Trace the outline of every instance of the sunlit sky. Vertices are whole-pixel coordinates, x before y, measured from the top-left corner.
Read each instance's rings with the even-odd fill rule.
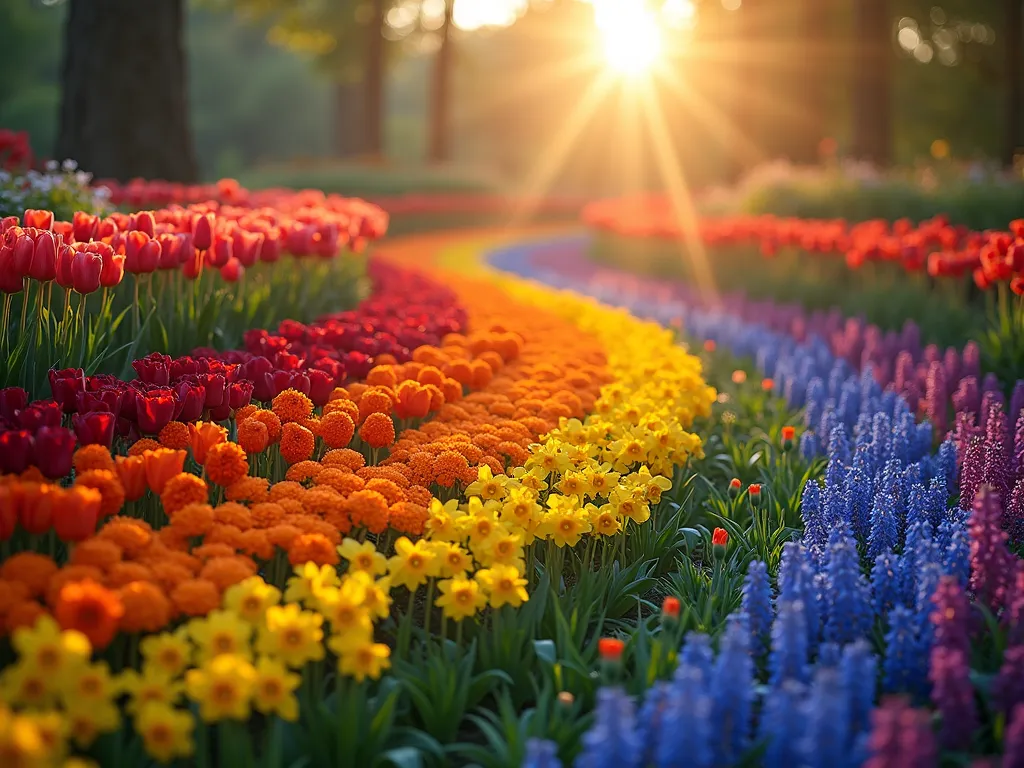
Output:
[[[454,24],[461,29],[470,30],[486,27],[499,27],[512,25],[532,5],[541,7],[552,0],[455,0],[453,15]],[[663,0],[660,10],[661,20],[670,25],[683,25],[691,21],[694,15],[693,0]],[[627,7],[631,10],[642,4],[642,0],[580,0],[595,6],[595,12],[599,15],[604,13],[617,14],[620,8]]]

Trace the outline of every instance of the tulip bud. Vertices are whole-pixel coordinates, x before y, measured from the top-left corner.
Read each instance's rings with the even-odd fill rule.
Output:
[[[621,662],[625,647],[625,643],[621,639],[605,637],[599,639],[598,648],[601,659],[605,662],[611,664],[617,664]]]
[[[35,242],[32,237],[26,234],[22,234],[15,241],[12,247],[14,268],[20,277],[28,277],[31,268],[35,247]]]
[[[69,245],[62,245],[57,254],[55,279],[58,285],[66,290],[72,288],[74,280],[73,275],[73,264],[76,252]]]
[[[72,266],[73,288],[79,294],[86,295],[94,292],[99,289],[101,282],[101,275],[103,268],[103,259],[98,254],[82,251],[75,254]]]
[[[48,231],[44,231],[37,234],[31,262],[29,269],[29,276],[33,279],[40,282],[47,282],[53,280],[56,276],[56,267],[58,244],[58,238]]]
[[[28,392],[24,389],[17,387],[9,387],[0,390],[0,418],[14,424],[16,412],[25,409],[28,404],[29,400]]]
[[[214,223],[215,219],[213,213],[206,213],[195,217],[192,221],[192,228],[193,242],[196,249],[204,251],[210,248],[213,242]]]
[[[73,214],[72,227],[73,239],[78,242],[89,242],[93,240],[98,228],[99,220],[97,216],[91,215],[85,212],[78,211]]]
[[[762,496],[762,488],[760,484],[751,484],[748,488],[748,494],[751,506],[755,508],[760,507]]]
[[[4,245],[0,245],[0,291],[11,294],[20,292],[24,287],[23,277],[18,272],[15,266],[13,250],[10,246]]]
[[[25,210],[23,218],[24,226],[48,231],[52,228],[54,220],[54,212],[45,210],[35,210],[29,209]]]
[[[728,532],[722,528],[715,528],[712,535],[712,543],[713,553],[716,560],[723,558],[726,553],[729,537]]]
[[[669,596],[664,599],[662,609],[662,620],[678,620],[681,609],[681,604],[679,599],[673,596]]]
[[[739,495],[742,486],[741,481],[737,478],[733,478],[730,482],[728,488],[729,494],[731,498],[735,498]]]
[[[792,426],[783,426],[781,432],[782,449],[786,451],[791,450],[794,445],[795,439],[795,428]]]

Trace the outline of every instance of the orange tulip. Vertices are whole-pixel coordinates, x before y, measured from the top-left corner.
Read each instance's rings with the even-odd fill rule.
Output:
[[[225,442],[227,438],[227,429],[217,424],[209,422],[199,422],[189,425],[192,453],[197,463],[205,465],[208,451],[215,445]]]
[[[158,495],[162,493],[165,485],[169,480],[182,472],[186,455],[184,450],[161,449],[146,451],[143,455],[145,462],[145,472],[148,485]]]
[[[146,462],[143,456],[131,456],[127,457],[117,456],[116,461],[116,470],[125,493],[125,501],[137,501],[145,494],[147,487]]]

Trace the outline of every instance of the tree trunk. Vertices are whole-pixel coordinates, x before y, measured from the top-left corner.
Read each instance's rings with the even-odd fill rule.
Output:
[[[453,0],[445,0],[445,16],[443,25],[440,31],[441,43],[433,62],[429,154],[429,159],[433,162],[442,163],[449,160],[450,102],[451,82],[453,63],[451,39],[452,17],[454,4]]]
[[[334,85],[335,105],[334,145],[336,156],[343,158],[357,157],[365,153],[365,143],[363,135],[364,126],[360,120],[358,107],[363,95],[363,84],[357,81],[339,81]]]
[[[1022,149],[1021,130],[1022,80],[1022,35],[1024,35],[1024,18],[1022,18],[1022,0],[1006,0],[1007,46],[1006,52],[1007,84],[1006,122],[1007,128],[1004,162],[1007,167],[1012,167],[1018,152]]]
[[[366,152],[375,159],[381,159],[384,153],[383,117],[384,105],[384,40],[383,36],[384,22],[384,0],[373,0],[372,12],[367,49],[364,100],[364,131],[363,140]]]
[[[860,54],[855,65],[853,96],[853,152],[858,159],[867,160],[879,165],[887,165],[891,160],[891,128],[890,78],[892,53],[891,24],[888,0],[858,0],[855,4],[855,44]]]
[[[803,86],[805,90],[804,105],[805,113],[796,160],[800,162],[816,162],[819,158],[819,146],[826,133],[826,97],[831,66],[830,53],[830,34],[828,12],[832,4],[827,0],[802,0],[802,26],[804,37],[806,75]]]
[[[184,0],[70,0],[66,23],[62,75],[62,96],[57,152],[58,159],[73,159],[97,177],[126,181],[134,177],[189,182],[196,180],[197,170],[189,123],[185,55],[183,46]]]

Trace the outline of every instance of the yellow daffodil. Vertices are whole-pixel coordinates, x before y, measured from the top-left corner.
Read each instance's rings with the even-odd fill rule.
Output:
[[[393,586],[404,586],[411,590],[416,588],[438,572],[437,559],[428,542],[421,540],[413,544],[408,538],[403,536],[394,543],[396,554],[389,559],[389,575]]]
[[[112,676],[109,666],[106,662],[96,662],[78,668],[68,673],[59,682],[65,700],[84,705],[94,704],[99,705],[108,702],[119,694],[119,686]]]
[[[473,547],[473,554],[480,563],[486,566],[497,564],[519,567],[523,561],[522,535],[507,532],[499,535],[495,535],[484,541],[477,547]]]
[[[319,608],[325,619],[329,624],[332,632],[336,634],[345,634],[353,632],[368,632],[372,630],[372,621],[368,610],[365,606],[367,586],[362,580],[348,579],[339,587],[322,591]]]
[[[187,626],[189,634],[196,647],[196,662],[202,665],[215,656],[226,654],[239,655],[246,658],[251,658],[250,642],[254,627],[232,612],[219,610],[212,612],[205,617],[191,620]]]
[[[363,642],[344,649],[339,654],[338,670],[340,674],[354,678],[358,682],[362,682],[365,678],[377,679],[381,676],[382,672],[390,666],[390,650],[387,645],[373,642],[368,639]]]
[[[294,668],[299,668],[311,661],[319,660],[324,657],[322,624],[323,616],[316,612],[303,610],[293,603],[268,609],[265,624],[260,630],[257,646],[260,653],[278,659],[288,666]]]
[[[504,565],[496,565],[491,568],[478,571],[475,576],[487,595],[491,607],[496,609],[507,604],[513,607],[518,607],[529,598],[526,588],[527,581],[515,567]]]
[[[182,627],[172,632],[166,632],[144,638],[140,644],[140,652],[145,662],[155,668],[163,671],[172,679],[182,674],[192,661],[192,646],[188,639],[188,631],[186,627]]]
[[[6,668],[0,676],[0,701],[34,709],[47,709],[55,702],[59,680],[51,678],[34,665],[24,663],[20,661]]]
[[[301,677],[297,674],[290,672],[286,666],[279,661],[262,656],[256,662],[252,697],[253,705],[257,710],[265,714],[275,714],[287,721],[297,721],[299,710],[295,691],[301,683]]]
[[[68,725],[68,732],[75,745],[82,749],[88,749],[100,735],[118,730],[121,724],[121,717],[120,712],[116,704],[109,702],[98,703],[92,702],[75,703],[68,701],[65,705],[65,715]]]
[[[45,675],[51,678],[59,676],[71,669],[86,664],[92,651],[89,641],[82,633],[74,630],[62,630],[52,617],[45,615],[38,619],[33,627],[20,627],[14,630],[11,637],[11,643],[21,662],[33,666]]]
[[[469,485],[465,490],[465,495],[469,497],[476,496],[485,501],[498,500],[504,497],[506,492],[505,487],[509,480],[508,476],[502,475],[494,476],[490,467],[483,463],[478,470],[478,479]]]
[[[286,603],[301,603],[307,606],[315,605],[317,592],[323,587],[336,587],[340,580],[334,567],[326,564],[318,566],[310,561],[300,566],[295,567],[293,576],[288,579],[284,596]]]
[[[251,697],[256,676],[254,666],[243,657],[231,655],[222,655],[214,658],[201,667],[189,670],[185,678],[186,692],[189,698],[198,704],[200,717],[206,722],[216,722],[224,719],[247,720],[250,714]]]
[[[174,678],[161,669],[146,665],[141,673],[130,669],[124,671],[120,677],[120,686],[122,691],[130,697],[125,709],[131,714],[137,714],[147,703],[153,703],[173,706],[177,704],[184,692],[184,682]]]
[[[279,604],[281,597],[281,592],[258,576],[253,576],[229,587],[224,593],[223,604],[225,609],[238,615],[241,619],[254,626],[259,626],[263,621],[266,610],[270,607]]]
[[[134,720],[134,730],[141,738],[147,755],[162,763],[167,763],[177,758],[189,758],[194,752],[193,734],[195,723],[191,712],[175,709],[163,703],[149,702],[141,708]]]
[[[440,594],[435,600],[435,605],[441,607],[445,616],[455,620],[460,620],[474,615],[487,603],[487,599],[480,589],[480,585],[474,580],[461,577],[439,581],[437,584]]]
[[[0,705],[0,753],[4,758],[4,765],[29,766],[41,766],[51,764],[52,753],[48,749],[40,728],[32,718],[14,713],[4,705]]]
[[[430,538],[435,541],[454,541],[458,536],[456,522],[461,514],[458,509],[458,499],[453,499],[443,503],[436,499],[432,499],[429,511],[429,516],[425,524],[425,531]]]
[[[371,542],[360,543],[354,539],[346,538],[337,549],[340,556],[349,563],[349,573],[358,571],[367,573],[372,576],[378,576],[384,574],[387,570],[387,558],[377,550],[375,545]]]
[[[543,536],[552,540],[558,546],[575,546],[583,535],[591,530],[591,525],[580,505],[578,497],[569,497],[554,495],[548,498],[547,503],[549,510],[545,516],[538,531]]]
[[[442,541],[431,543],[439,565],[439,576],[443,578],[449,578],[453,576],[462,576],[473,567],[473,560],[469,553],[462,547],[454,543]]]

